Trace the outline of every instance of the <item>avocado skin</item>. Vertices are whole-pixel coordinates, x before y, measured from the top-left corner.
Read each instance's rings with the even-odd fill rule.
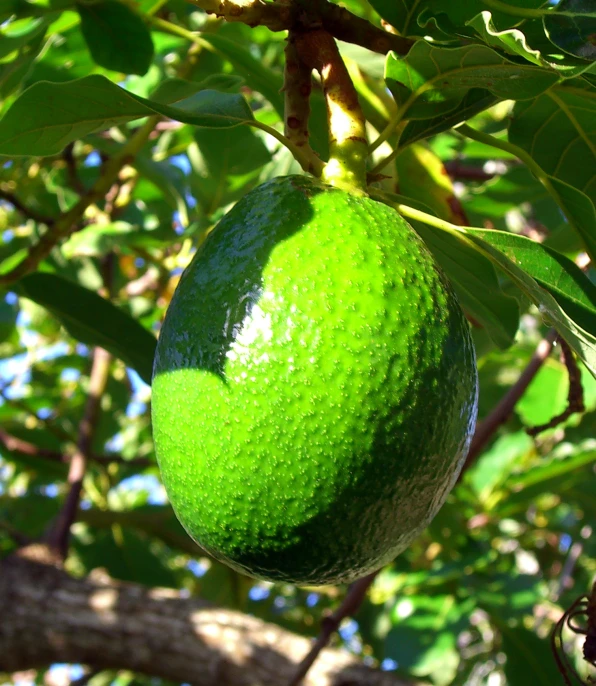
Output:
[[[405,549],[435,516],[454,484],[465,459],[477,414],[477,371],[469,327],[451,287],[416,233],[391,207],[323,185],[306,177],[292,175],[265,183],[244,196],[212,231],[183,275],[168,310],[159,338],[154,366],[152,412],[155,446],[163,480],[175,513],[191,537],[211,555],[239,571],[258,578],[309,585],[349,582],[381,567]]]

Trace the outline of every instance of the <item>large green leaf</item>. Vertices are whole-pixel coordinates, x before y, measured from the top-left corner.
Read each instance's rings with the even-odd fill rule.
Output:
[[[128,6],[117,0],[101,0],[90,2],[78,2],[77,7],[81,22],[81,29],[94,61],[104,68],[131,74],[143,74],[147,72],[152,61],[154,49],[150,32],[141,17]]]
[[[505,672],[508,686],[525,686],[530,683],[534,686],[553,686],[557,679],[558,671],[548,640],[539,638],[535,633],[522,626],[511,627],[506,622],[499,622],[499,626],[502,636],[502,648],[506,657]]]
[[[386,77],[387,83],[399,107],[403,109],[406,118],[422,119],[435,117],[440,114],[450,112],[456,108],[471,89],[486,89],[499,99],[525,100],[534,98],[542,93],[558,80],[558,76],[553,72],[528,64],[517,63],[509,60],[490,48],[478,45],[472,45],[456,48],[437,48],[425,41],[418,41],[404,58],[399,59],[393,54],[388,55],[386,66]]]
[[[44,307],[57,317],[74,338],[88,344],[101,346],[133,368],[146,382],[150,384],[156,340],[149,332],[123,311],[95,293],[61,277],[54,274],[38,272],[26,276],[11,286],[18,295],[30,299]]]
[[[200,127],[217,128],[233,127],[252,120],[253,116],[247,102],[241,95],[202,89],[201,84],[197,84],[197,92],[172,106],[139,97],[121,88],[102,76],[93,75],[65,83],[40,82],[30,87],[13,103],[0,122],[0,155],[26,155],[45,156],[59,153],[67,144],[92,132],[150,115],[158,114]]]
[[[489,91],[482,89],[472,88],[464,97],[456,108],[445,114],[427,119],[409,121],[406,125],[400,138],[400,145],[404,146],[410,143],[433,136],[454,127],[472,117],[489,108],[498,102],[498,98]]]
[[[518,235],[499,231],[468,229],[467,234],[480,238],[496,248],[512,262],[520,267],[555,298],[564,311],[592,335],[596,337],[596,287],[575,264],[572,260],[539,243]]]
[[[577,78],[557,85],[531,102],[520,102],[515,106],[509,129],[509,140],[527,151],[545,172],[583,192],[596,204],[596,89],[583,78]]]
[[[550,321],[585,363],[592,375],[596,377],[596,336],[576,321],[550,292],[544,288],[529,274],[514,261],[507,257],[506,252],[502,252],[500,248],[493,247],[488,241],[498,240],[495,234],[501,233],[481,230],[475,230],[469,233],[471,239],[476,243],[484,254],[488,257],[507,274]]]
[[[445,232],[438,232],[417,221],[415,228],[452,282],[464,309],[482,325],[494,343],[501,348],[506,348],[512,345],[519,323],[519,308],[515,299],[505,295],[502,291],[492,264],[476,250],[463,244],[454,236]]]

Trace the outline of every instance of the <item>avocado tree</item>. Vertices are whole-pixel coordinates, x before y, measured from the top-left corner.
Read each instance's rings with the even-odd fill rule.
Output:
[[[0,0],[0,676],[8,683],[267,685],[326,684],[543,685],[591,683],[596,659],[596,547],[593,530],[596,519],[596,289],[591,261],[596,255],[596,5],[593,0],[346,0],[237,0]],[[475,344],[479,383],[478,421],[457,484],[433,521],[396,560],[349,585],[302,586],[254,580],[216,561],[189,538],[168,504],[153,448],[150,406],[152,369],[158,333],[181,275],[218,221],[254,188],[277,177],[302,174],[350,190],[410,223],[448,278],[464,312]],[[441,422],[430,405],[415,422],[422,445],[427,425]],[[167,420],[177,432],[175,397]],[[324,218],[340,233],[342,215]]]

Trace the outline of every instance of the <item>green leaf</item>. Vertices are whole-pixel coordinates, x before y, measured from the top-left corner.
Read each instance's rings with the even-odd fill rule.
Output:
[[[200,127],[223,128],[237,126],[253,119],[252,112],[245,99],[240,95],[201,89],[201,84],[197,84],[198,92],[172,106],[160,103],[137,96],[117,86],[103,76],[93,75],[65,83],[39,82],[29,88],[13,103],[0,122],[0,154],[45,156],[59,153],[67,144],[97,130],[101,130],[145,116],[159,114]]]
[[[54,274],[38,272],[27,276],[10,286],[18,295],[29,299],[44,307],[57,317],[74,338],[87,344],[100,346],[107,350],[137,371],[146,382],[150,384],[156,339],[137,322],[117,307],[93,292]]]
[[[7,302],[3,299],[0,300],[0,344],[10,338],[15,329],[18,312],[18,308],[14,305]]]
[[[126,5],[116,0],[101,0],[94,2],[78,2],[76,6],[81,20],[81,30],[94,61],[104,68],[129,74],[145,74],[149,68],[153,58],[154,49],[151,35],[145,23],[140,16]]]
[[[97,224],[88,226],[81,230],[76,232],[66,241],[61,246],[61,252],[67,259],[71,259],[76,256],[101,256],[105,254],[116,246],[121,244],[121,239],[135,229],[134,227],[125,222],[115,222],[108,224]]]
[[[450,34],[454,36],[462,33],[467,22],[488,7],[482,0],[467,0],[463,2],[445,2],[445,0],[370,0],[373,6],[382,17],[399,31],[401,35],[422,36],[430,34],[444,39]],[[509,28],[519,23],[519,17],[512,16],[501,12],[493,12],[494,17],[500,29]],[[538,8],[544,4],[543,0],[516,0],[515,6],[526,8]]]
[[[500,231],[467,229],[467,234],[480,238],[498,250],[514,264],[520,267],[555,298],[564,311],[587,331],[596,337],[596,287],[577,266],[572,260],[543,245],[522,236]]]
[[[542,93],[558,80],[558,76],[552,72],[532,65],[512,62],[488,47],[477,45],[470,45],[454,49],[435,47],[425,41],[418,41],[404,58],[399,59],[390,52],[386,65],[386,81],[399,107],[404,109],[407,118],[422,119],[435,117],[439,114],[450,112],[456,108],[471,89],[486,89],[499,99],[525,100],[534,98]]]
[[[415,228],[451,281],[464,309],[485,328],[492,341],[500,348],[506,348],[512,345],[519,325],[519,307],[517,301],[502,292],[492,263],[472,248],[464,245],[453,236],[445,232],[439,232],[417,221]]]
[[[51,22],[47,19],[34,19],[29,22],[24,30],[22,30],[17,33],[9,33],[0,31],[0,60],[14,52],[19,51],[36,38],[45,34],[46,29]]]
[[[195,145],[191,145],[188,150],[188,156],[193,170],[189,180],[192,194],[205,214],[209,216],[219,207],[227,205],[242,196],[246,190],[247,184],[256,183],[262,167],[271,161],[271,154],[257,133],[247,127],[239,127],[217,131],[196,129],[194,133]]]
[[[504,51],[510,54],[520,56],[533,63],[540,66],[546,66],[548,63],[542,58],[539,50],[534,49],[528,45],[526,35],[518,28],[511,28],[500,31],[496,28],[491,11],[483,11],[467,22],[484,41],[487,45]]]
[[[465,230],[471,240],[478,246],[483,253],[505,272],[552,323],[557,330],[585,363],[592,375],[596,377],[596,336],[583,328],[573,317],[569,315],[556,298],[515,262],[507,257],[506,253],[495,247],[488,242],[501,241],[502,237],[513,235],[502,232],[475,229],[471,230]],[[536,263],[528,262],[524,266],[536,267]],[[589,317],[588,310],[583,308],[584,315]],[[538,244],[525,239],[534,245]],[[550,284],[550,288],[554,288],[554,284]],[[578,305],[579,300],[573,304]]]
[[[284,121],[283,77],[280,71],[273,70],[254,57],[248,49],[228,37],[212,33],[203,33],[201,39],[210,43],[219,55],[229,61],[240,75],[245,79],[247,86],[264,96],[271,104],[278,115],[280,120]],[[310,142],[314,149],[325,158],[328,149],[325,107],[321,93],[314,90],[311,96],[311,116],[309,122]]]
[[[491,493],[508,479],[514,467],[523,457],[527,453],[533,449],[533,441],[524,430],[519,432],[507,434],[501,437],[487,450],[481,456],[465,476],[466,482],[470,484],[478,496],[480,501],[485,502]]]
[[[577,78],[557,85],[533,101],[516,103],[509,128],[509,140],[527,151],[545,172],[583,192],[596,204],[596,89],[583,78]]]
[[[457,107],[446,114],[426,119],[409,121],[406,125],[400,138],[400,146],[405,146],[413,142],[430,137],[454,127],[498,103],[498,98],[488,91],[483,89],[474,88],[467,92]]]
[[[548,640],[539,638],[535,633],[521,626],[511,627],[503,622],[498,622],[502,637],[502,648],[506,656],[505,673],[508,686],[526,686],[529,682],[534,686],[553,686],[558,671]]]
[[[558,47],[568,53],[580,58],[592,61],[596,60],[596,12],[593,0],[560,0],[555,12],[544,16],[544,26],[550,40]]]

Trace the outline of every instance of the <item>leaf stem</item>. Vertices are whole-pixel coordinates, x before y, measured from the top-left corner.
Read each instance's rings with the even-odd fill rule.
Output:
[[[275,138],[287,148],[303,169],[317,177],[321,177],[325,164],[316,155],[314,152],[309,153],[307,149],[299,147],[291,141],[283,134],[272,127],[255,119],[244,122],[248,125],[263,131]]]
[[[369,155],[373,152],[382,144],[388,140],[401,123],[407,110],[408,110],[412,102],[415,98],[414,93],[409,99],[400,106],[383,131],[379,135],[375,141],[369,146]]]

